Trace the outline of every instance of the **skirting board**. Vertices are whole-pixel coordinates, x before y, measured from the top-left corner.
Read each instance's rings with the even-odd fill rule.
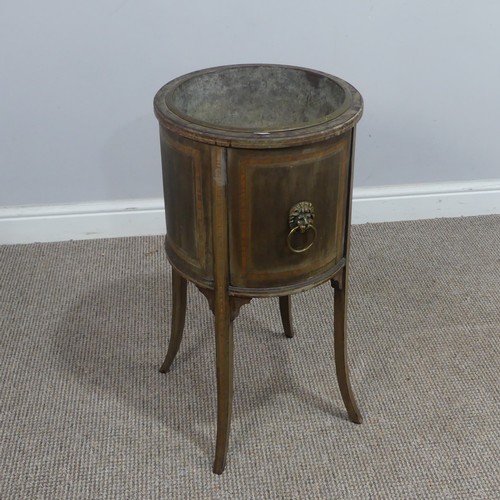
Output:
[[[67,205],[0,207],[0,244],[30,243],[165,234],[165,226],[163,198],[142,200],[128,200]],[[480,181],[401,185],[355,188],[353,195],[353,224],[435,218],[483,215],[500,213],[500,179]]]

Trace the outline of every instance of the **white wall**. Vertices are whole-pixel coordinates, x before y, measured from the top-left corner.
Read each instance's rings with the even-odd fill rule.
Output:
[[[307,66],[336,74],[354,84],[365,97],[365,113],[358,130],[356,186],[500,178],[500,29],[500,1],[494,0],[467,2],[460,0],[358,0],[353,2],[330,0],[220,0],[216,2],[157,0],[45,0],[2,1],[0,5],[0,205],[55,204],[162,197],[157,125],[152,110],[153,95],[163,83],[188,71],[221,64],[249,62],[273,62]]]

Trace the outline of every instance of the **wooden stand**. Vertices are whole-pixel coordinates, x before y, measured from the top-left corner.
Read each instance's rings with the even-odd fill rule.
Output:
[[[233,323],[242,305],[257,297],[279,297],[279,308],[285,336],[292,339],[291,295],[311,288],[330,280],[334,289],[334,338],[336,373],[343,400],[351,422],[360,423],[362,419],[350,385],[347,358],[346,333],[350,226],[355,135],[355,125],[361,116],[362,100],[358,92],[348,84],[334,77],[310,70],[268,65],[249,65],[207,70],[175,80],[160,90],[155,99],[155,109],[160,125],[167,231],[165,246],[172,269],[173,304],[170,341],[161,372],[169,371],[181,344],[185,319],[187,280],[193,282],[207,299],[215,318],[216,368],[218,401],[217,420],[217,436],[213,471],[220,475],[225,468],[230,429],[233,392]],[[331,86],[327,97],[338,100],[328,116],[313,123],[305,122],[302,127],[280,130],[280,123],[274,123],[276,131],[256,132],[252,129],[225,130],[184,115],[190,110],[179,112],[175,106],[186,107],[191,101],[182,95],[183,85],[197,78],[203,79],[194,88],[202,88],[207,78],[205,93],[209,95],[214,85],[223,85],[213,77],[216,72],[229,72],[222,82],[242,83],[241,72],[252,81],[254,71],[279,80],[288,71],[292,72],[290,81],[308,94]],[[301,116],[309,113],[306,99],[297,112]],[[214,96],[227,91],[229,102],[234,97],[224,86]],[[235,119],[222,110],[220,121]],[[274,98],[274,94],[264,95],[263,100]],[[264,106],[256,115],[265,116]],[[203,117],[214,112],[210,106]]]

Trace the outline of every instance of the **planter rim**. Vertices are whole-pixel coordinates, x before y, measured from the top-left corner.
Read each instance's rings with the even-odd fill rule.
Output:
[[[339,135],[354,127],[361,117],[363,110],[363,100],[361,94],[349,83],[333,75],[304,67],[274,64],[239,64],[213,67],[192,72],[173,79],[162,87],[157,93],[154,99],[154,110],[160,125],[184,137],[197,141],[224,147],[251,148],[255,149],[297,146],[329,139]],[[188,113],[181,109],[176,100],[175,92],[185,84],[204,78],[216,77],[225,72],[253,69],[257,70],[266,69],[289,70],[296,74],[304,72],[307,79],[325,82],[332,88],[339,89],[343,92],[343,99],[337,107],[330,106],[329,111],[310,120],[280,127],[236,126],[213,123]]]

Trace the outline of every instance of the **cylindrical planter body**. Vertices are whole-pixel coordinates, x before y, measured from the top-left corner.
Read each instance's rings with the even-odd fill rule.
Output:
[[[214,289],[214,194],[217,186],[224,185],[228,259],[228,291],[230,295],[247,297],[285,295],[312,287],[330,278],[345,265],[352,186],[354,128],[362,113],[362,97],[350,84],[334,76],[303,68],[274,65],[239,65],[213,68],[192,73],[176,79],[161,88],[154,100],[155,112],[160,124],[160,132],[167,232],[166,249],[170,262],[183,276],[205,289]],[[214,168],[214,162],[222,163],[219,169]]]

